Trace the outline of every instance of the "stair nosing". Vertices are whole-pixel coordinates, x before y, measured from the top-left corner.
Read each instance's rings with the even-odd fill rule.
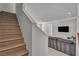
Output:
[[[12,49],[25,45],[24,43],[20,43],[22,44],[18,44],[18,45],[7,48],[3,49],[0,49],[0,52],[5,51]]]

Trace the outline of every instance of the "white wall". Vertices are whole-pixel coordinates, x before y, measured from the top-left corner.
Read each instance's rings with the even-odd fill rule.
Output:
[[[42,24],[42,29],[48,36],[52,36],[52,24]]]
[[[16,3],[0,3],[0,9],[1,11],[5,11],[9,12],[16,13]]]
[[[48,54],[48,37],[44,32],[43,33],[41,29],[34,25],[32,25],[32,55],[35,56],[47,56]]]
[[[79,40],[77,34],[78,32],[79,34],[79,4],[77,4],[77,27],[76,38],[76,55],[79,56]]]
[[[52,33],[53,35],[51,36],[59,37],[67,39],[67,37],[76,36],[76,19],[72,19],[74,20],[60,21],[62,22],[56,22],[52,24]],[[69,32],[58,32],[58,26],[69,26]]]
[[[46,24],[48,23],[44,24],[37,24],[38,27],[49,36],[52,36],[52,24]]]
[[[2,9],[2,3],[0,3],[0,12]]]
[[[24,38],[24,42],[25,40],[27,50],[29,50],[29,54],[32,55],[32,24],[27,16],[23,13],[22,8],[22,4],[16,4],[16,12],[18,19],[19,25]]]
[[[62,21],[55,21],[55,22],[51,22],[51,23],[45,23],[40,26],[39,26],[49,36],[61,37],[67,39],[67,37],[76,36],[76,21],[78,21],[76,19],[72,19],[73,18],[66,20],[63,19]],[[58,32],[58,26],[69,26],[69,32]],[[64,21],[63,21],[64,20]],[[38,24],[39,25],[39,24]]]

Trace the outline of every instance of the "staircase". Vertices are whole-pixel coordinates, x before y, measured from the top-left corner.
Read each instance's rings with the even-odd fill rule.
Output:
[[[21,33],[18,22],[16,16],[17,15],[12,13],[1,11],[0,14],[0,56],[24,56],[28,55],[28,50],[26,49],[26,45],[25,44],[22,36]]]

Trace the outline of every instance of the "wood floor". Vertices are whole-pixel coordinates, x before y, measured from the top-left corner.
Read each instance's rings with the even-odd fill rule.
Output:
[[[23,39],[22,34],[20,30],[18,22],[16,16],[16,14],[9,13],[7,12],[1,11],[0,14],[0,56],[27,56],[28,54],[28,49],[27,51],[26,46]]]

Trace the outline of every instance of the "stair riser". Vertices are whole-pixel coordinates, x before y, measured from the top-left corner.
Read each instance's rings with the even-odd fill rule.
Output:
[[[25,48],[26,49],[26,47],[25,46],[21,46],[16,48],[18,48],[10,49],[10,50],[2,51],[0,53],[1,56],[6,56],[7,55],[7,56],[19,56],[19,54],[18,53],[20,53],[22,51],[26,52]],[[17,53],[17,52],[19,52]]]

